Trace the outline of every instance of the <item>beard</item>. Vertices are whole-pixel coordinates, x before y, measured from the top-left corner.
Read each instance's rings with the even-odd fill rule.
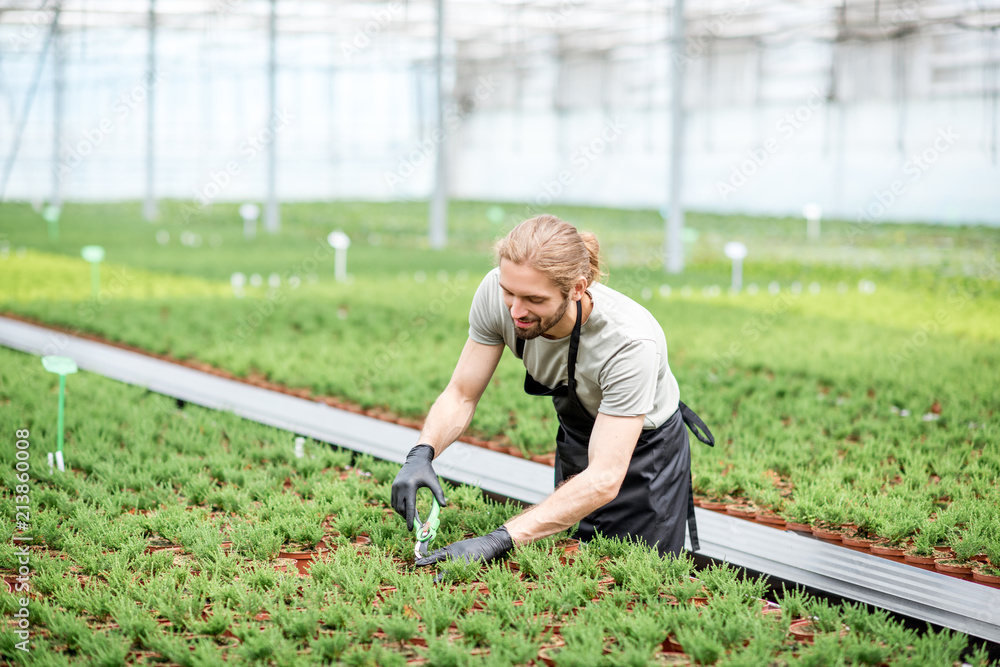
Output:
[[[525,340],[530,340],[536,338],[552,328],[563,318],[567,309],[571,299],[567,297],[552,317],[536,319],[530,328],[523,329],[514,324],[515,337]]]

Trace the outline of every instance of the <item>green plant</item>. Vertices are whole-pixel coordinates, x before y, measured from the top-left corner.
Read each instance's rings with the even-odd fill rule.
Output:
[[[711,665],[718,661],[724,653],[724,647],[720,642],[696,626],[686,626],[679,629],[677,633],[677,639],[687,654],[699,665]]]
[[[815,503],[810,500],[800,499],[795,499],[788,503],[782,515],[787,521],[804,524],[811,524],[816,518],[818,509]]]
[[[232,527],[230,534],[233,544],[233,548],[236,552],[258,561],[269,561],[274,559],[279,552],[282,542],[282,538],[273,525],[249,523],[249,521],[239,520]]]
[[[883,517],[878,523],[878,535],[885,539],[890,546],[897,546],[901,544],[908,538],[912,536],[920,529],[924,513],[918,509],[911,506],[903,499],[896,498],[884,504],[883,510],[885,513]]]
[[[333,632],[333,633],[322,635],[311,640],[309,645],[314,655],[322,661],[327,662],[334,662],[339,660],[351,645],[351,638],[349,634],[345,632]]]
[[[709,594],[720,596],[725,596],[736,584],[739,571],[725,562],[712,565],[699,573],[699,578]]]
[[[640,648],[648,653],[652,651],[663,642],[667,634],[660,619],[654,614],[640,610],[638,612],[621,619],[620,624],[622,633],[619,635],[626,643],[630,643]]]
[[[812,597],[799,588],[793,588],[789,590],[782,585],[782,592],[777,601],[782,610],[784,619],[789,620],[793,620],[805,617],[812,599]]]
[[[702,582],[696,579],[688,578],[683,578],[675,582],[666,584],[666,592],[675,597],[682,604],[689,603],[694,597],[701,597],[704,592],[704,588]]]
[[[839,609],[831,605],[828,600],[821,598],[813,598],[806,603],[806,613],[812,620],[814,626],[820,632],[834,632],[841,630],[841,618]]]
[[[438,564],[438,571],[442,580],[459,583],[466,583],[477,580],[482,568],[482,561],[476,560],[467,562],[463,559],[449,559]]]
[[[931,535],[926,532],[922,531],[914,536],[912,544],[908,551],[910,553],[917,556],[930,557],[935,554],[934,545],[931,540]]]
[[[522,573],[526,576],[537,579],[559,566],[558,558],[542,548],[537,543],[515,547],[512,558]]]
[[[963,537],[954,533],[948,543],[954,552],[954,560],[964,563],[970,562],[973,556],[977,555],[980,551],[982,542],[980,541],[978,532],[968,531]]]
[[[320,612],[315,609],[293,609],[280,604],[272,613],[272,617],[281,629],[283,634],[290,639],[295,640],[308,639],[315,636],[320,622]]]

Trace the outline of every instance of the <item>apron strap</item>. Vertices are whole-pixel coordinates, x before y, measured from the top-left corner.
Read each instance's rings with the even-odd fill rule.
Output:
[[[715,440],[707,426],[700,417],[683,402],[679,401],[679,407],[684,423],[694,434],[699,441],[710,446],[714,446]],[[700,551],[700,544],[696,521],[693,493],[693,476],[689,471],[689,487],[687,515],[687,521],[692,553]]]
[[[698,535],[695,512],[695,507],[693,495],[693,479],[689,473],[689,490],[687,508],[687,522],[691,547],[691,552],[696,552],[700,551],[700,543]]]
[[[571,337],[568,356],[568,379],[567,383],[568,389],[571,394],[575,394],[576,381],[575,376],[575,369],[580,339],[580,335],[582,323],[582,299],[576,302],[576,320]]]
[[[684,422],[694,434],[698,440],[707,445],[714,446],[715,442],[714,437],[702,419],[685,404],[679,400],[679,407]]]

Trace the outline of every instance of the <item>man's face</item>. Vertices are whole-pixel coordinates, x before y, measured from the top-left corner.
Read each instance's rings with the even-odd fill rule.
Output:
[[[560,322],[564,316],[570,301],[570,297],[564,297],[558,288],[542,273],[526,265],[521,265],[502,259],[500,263],[500,280],[504,301],[512,317],[517,337],[527,340],[540,336]]]

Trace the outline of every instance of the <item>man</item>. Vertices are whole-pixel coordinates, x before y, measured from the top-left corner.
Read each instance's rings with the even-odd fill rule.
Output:
[[[506,346],[523,361],[526,368],[525,391],[531,395],[552,397],[560,423],[557,439],[554,494],[488,535],[459,541],[415,562],[419,567],[450,558],[490,561],[503,557],[517,544],[528,543],[578,525],[577,537],[585,541],[598,532],[608,536],[630,537],[655,546],[661,554],[681,552],[686,518],[690,525],[692,547],[698,550],[690,482],[690,453],[685,423],[695,423],[708,435],[704,442],[714,444],[706,427],[679,399],[679,389],[668,365],[664,332],[653,316],[636,302],[598,282],[602,275],[597,238],[553,216],[544,215],[522,222],[494,247],[499,265],[482,280],[471,306],[469,336],[449,384],[430,409],[418,443],[410,452],[392,487],[392,505],[412,529],[417,489],[429,486],[440,505],[446,502],[430,462],[465,431]]]

